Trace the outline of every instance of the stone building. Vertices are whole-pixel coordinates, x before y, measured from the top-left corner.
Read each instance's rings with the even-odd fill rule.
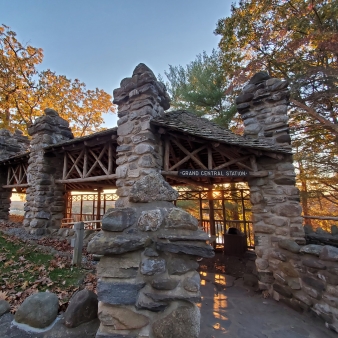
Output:
[[[118,197],[115,208],[107,211],[102,220],[102,231],[89,243],[88,250],[103,255],[98,267],[98,288],[100,328],[97,337],[184,337],[199,337],[199,311],[195,304],[200,298],[196,258],[212,256],[211,238],[198,228],[198,220],[172,203],[178,198],[172,185],[179,184],[197,185],[208,189],[212,201],[212,185],[230,182],[247,182],[250,188],[255,238],[256,263],[260,289],[268,291],[276,299],[300,311],[311,309],[324,319],[328,327],[337,330],[338,310],[338,249],[332,246],[306,245],[295,173],[292,160],[287,111],[289,100],[288,82],[268,77],[267,73],[258,73],[250,81],[236,101],[237,107],[245,126],[244,136],[240,136],[185,111],[164,112],[171,106],[163,83],[158,82],[149,68],[140,63],[135,69],[131,77],[122,80],[120,87],[114,91],[114,101],[118,106],[118,127],[74,140],[68,124],[49,108],[29,130],[32,139],[30,152],[0,160],[0,174],[1,190],[0,217],[7,218],[11,188],[27,189],[27,199],[24,225],[27,231],[42,234],[59,227],[65,211],[65,195],[68,191],[116,188]]]

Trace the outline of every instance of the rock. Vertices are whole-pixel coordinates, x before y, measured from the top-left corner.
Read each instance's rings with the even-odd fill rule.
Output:
[[[115,305],[135,305],[139,291],[145,286],[145,282],[139,281],[135,281],[129,280],[127,284],[127,282],[109,282],[103,281],[99,278],[97,286],[97,291],[98,299],[104,303]]]
[[[53,109],[49,108],[48,108],[44,109],[44,111],[45,115],[53,117],[55,117],[59,116],[58,112]]]
[[[102,220],[102,229],[108,231],[122,231],[127,228],[133,225],[136,221],[136,212],[134,208],[118,208],[114,209],[109,209],[103,217]]]
[[[270,253],[270,258],[276,259],[281,261],[285,262],[287,261],[287,257],[282,253],[276,250]]]
[[[316,290],[315,289],[310,287],[305,284],[303,284],[302,287],[302,292],[303,290],[306,294],[315,299],[320,300],[322,296],[322,292],[320,292]]]
[[[210,240],[210,238],[207,233],[201,230],[193,231],[186,230],[176,229],[174,231],[169,229],[166,229],[162,230],[158,233],[157,238],[162,239],[166,239],[170,241],[200,241],[205,242]]]
[[[97,296],[94,292],[87,289],[82,289],[84,290],[79,291],[72,297],[64,315],[65,325],[70,328],[76,327],[83,323],[85,323],[97,318],[98,304]]]
[[[274,280],[273,273],[271,272],[258,271],[258,280],[263,283],[267,283],[270,284],[274,282]]]
[[[183,282],[183,285],[184,289],[190,292],[198,292],[200,289],[200,283],[201,281],[200,276],[198,272],[194,272],[193,276],[185,278]]]
[[[102,258],[97,266],[97,273],[100,278],[103,277],[126,278],[131,278],[136,277],[139,268],[140,260],[140,256],[139,252],[132,252],[128,253],[115,257],[111,257],[107,256]]]
[[[275,216],[276,217],[272,217],[265,220],[266,223],[280,227],[288,225],[289,219],[285,217],[281,217]]]
[[[150,275],[160,274],[164,272],[166,267],[166,263],[165,259],[154,257],[156,258],[149,258],[145,257],[142,259],[141,266],[140,270],[143,275],[151,276]]]
[[[294,253],[298,253],[299,252],[301,247],[293,240],[289,239],[281,239],[283,240],[279,240],[278,245],[281,248],[289,251]]]
[[[162,242],[158,241],[157,243],[156,241],[156,248],[161,251],[169,252],[174,253],[184,253],[184,254],[196,256],[209,258],[214,257],[215,253],[214,252],[213,247],[205,243],[193,242],[173,242],[175,243],[169,242]]]
[[[237,97],[235,101],[237,105],[242,103],[251,101],[253,99],[254,95],[251,93],[245,93]]]
[[[309,254],[319,256],[321,253],[324,247],[324,246],[313,244],[303,246],[300,250],[300,253],[307,254]]]
[[[15,321],[19,323],[25,324],[35,328],[44,328],[50,326],[56,318],[58,313],[58,309],[59,305],[58,298],[55,294],[48,292],[39,292],[32,295],[25,299],[18,309],[15,315]]]
[[[317,279],[307,276],[302,276],[302,281],[319,292],[321,292],[325,290],[326,288],[325,284],[321,281]]]
[[[257,265],[258,269],[264,270],[268,268],[269,264],[270,263],[266,260],[261,258],[257,258],[255,262],[256,262],[256,267]]]
[[[250,79],[249,84],[257,84],[265,81],[270,79],[271,78],[268,74],[267,72],[261,71],[257,73]]]
[[[179,307],[164,318],[159,319],[155,321],[152,328],[155,336],[155,338],[198,338],[200,331],[200,313],[198,308],[194,304],[189,306],[183,306]]]
[[[168,304],[165,302],[157,302],[148,297],[141,291],[138,296],[138,297],[137,301],[135,305],[136,309],[140,310],[145,309],[154,312],[158,312],[163,311],[167,308]]]
[[[4,314],[9,312],[10,310],[10,306],[8,302],[6,300],[0,299],[0,317]]]
[[[289,217],[297,217],[301,215],[302,209],[300,205],[298,204],[278,204],[280,205],[276,205],[273,209],[273,213],[274,211],[278,216]],[[277,182],[276,178],[275,181],[278,184],[288,184],[285,182]],[[294,184],[294,181],[290,182],[288,183],[290,184]]]
[[[198,220],[189,213],[179,208],[173,208],[169,213],[167,217],[167,221],[166,228],[170,228],[192,230],[194,231],[198,229]]]
[[[161,290],[172,290],[176,288],[179,283],[179,281],[174,279],[168,278],[158,278],[152,280],[151,284],[154,289]]]
[[[103,231],[102,231],[94,237],[89,243],[87,249],[88,252],[103,255],[120,254],[137,250],[145,247],[151,244],[152,240],[148,236],[144,235],[133,235],[135,234],[117,235],[110,236]]]
[[[252,274],[247,273],[243,275],[243,284],[251,287],[254,287],[258,285],[258,278]]]
[[[337,236],[338,234],[338,226],[336,225],[331,225],[331,233],[333,236]]]
[[[259,222],[254,225],[255,233],[260,233],[273,234],[275,231],[275,227],[264,223],[265,222]]]
[[[36,215],[35,217],[39,219],[50,219],[51,214],[49,212],[43,211],[39,211]]]
[[[134,312],[130,309],[125,307],[121,307],[105,304],[100,301],[98,309],[98,316],[100,320],[101,324],[108,326],[113,326],[115,330],[128,330],[139,329],[145,326],[149,323],[149,318],[142,314]]]
[[[318,261],[318,260],[311,258],[307,258],[309,259],[303,259],[302,261],[303,265],[307,266],[308,267],[316,269],[326,269],[326,266]]]
[[[181,257],[175,256],[177,257],[172,257],[167,264],[169,274],[177,275],[181,275],[189,271],[196,270],[199,266],[198,262],[195,260],[190,259],[187,257]]]
[[[130,191],[129,200],[137,203],[141,202],[164,201],[172,201],[177,200],[178,196],[178,192],[174,189],[164,180],[162,175],[156,172],[157,173],[151,173],[147,175],[141,179],[135,182]]]
[[[142,231],[156,231],[161,225],[163,221],[163,216],[160,209],[156,209],[156,210],[143,211],[138,221],[138,228]]]
[[[290,298],[292,297],[292,289],[286,286],[284,286],[277,284],[273,284],[273,289],[281,295],[285,297]]]
[[[148,257],[158,257],[159,255],[154,249],[150,248],[146,248],[144,251],[144,255]]]
[[[320,255],[320,259],[323,260],[329,261],[338,262],[338,248],[332,246],[326,245],[325,245]]]
[[[309,234],[314,233],[312,226],[313,225],[305,224],[304,226],[304,230],[305,234]]]
[[[281,271],[288,276],[294,278],[299,277],[299,273],[298,272],[293,266],[290,262],[282,262],[277,266],[279,266],[279,270]]]

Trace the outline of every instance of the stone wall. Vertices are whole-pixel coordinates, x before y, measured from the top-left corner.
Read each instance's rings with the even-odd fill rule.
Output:
[[[25,217],[23,225],[32,233],[40,235],[45,233],[47,228],[60,228],[64,212],[64,188],[62,184],[56,184],[54,180],[62,178],[63,160],[63,156],[48,157],[44,154],[43,147],[62,142],[73,138],[73,135],[69,127],[69,123],[60,117],[57,112],[51,109],[45,109],[45,115],[38,118],[28,131],[32,137],[29,164],[27,172],[27,179],[30,186],[27,189],[26,203],[24,208],[25,212]]]
[[[198,221],[188,213],[174,206],[173,202],[179,195],[163,178],[159,172],[162,165],[162,153],[160,139],[150,125],[150,119],[163,113],[169,106],[169,101],[163,84],[158,82],[151,70],[141,63],[135,70],[132,77],[122,80],[120,88],[114,91],[114,101],[119,107],[118,136],[117,182],[119,199],[116,203],[116,208],[108,210],[102,221],[102,230],[88,245],[88,252],[103,255],[97,269],[98,279],[99,318],[101,322],[97,337],[153,338],[195,338],[199,337],[200,316],[198,307],[194,303],[200,301],[200,278],[197,271],[197,257],[210,257],[214,255],[213,248],[206,243],[208,236],[198,228]]]
[[[269,156],[257,156],[257,169],[269,171],[269,176],[262,178],[249,179],[255,237],[256,264],[260,289],[270,293],[275,299],[283,302],[300,311],[310,309],[321,316],[330,328],[337,331],[338,307],[338,249],[331,246],[311,245],[306,245],[304,230],[302,224],[300,198],[295,179],[296,175],[294,169],[292,155],[273,155]],[[243,119],[245,127],[245,136],[249,138],[255,138],[273,145],[278,145],[287,150],[291,150],[287,112],[289,100],[288,82],[268,77],[268,74],[262,72],[255,75],[236,100],[238,110]]]
[[[0,161],[7,159],[11,157],[28,151],[29,145],[29,141],[28,137],[23,136],[21,131],[17,130],[13,133],[12,133],[5,129],[0,129]],[[11,201],[12,189],[6,189],[1,187],[7,184],[7,167],[2,167],[2,169],[0,172],[0,219],[4,219],[7,220],[9,216],[9,212]]]

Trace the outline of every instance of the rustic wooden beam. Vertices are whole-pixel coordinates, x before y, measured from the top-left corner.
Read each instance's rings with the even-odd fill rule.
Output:
[[[106,174],[107,176],[108,174],[107,168],[103,165],[101,161],[100,161],[107,148],[107,144],[105,144],[105,145],[101,151],[98,157],[96,155],[91,149],[88,149],[88,150],[94,158],[95,160],[94,164],[92,166],[88,172],[86,176],[87,178],[95,168],[98,163],[99,165]]]
[[[169,165],[170,147],[170,142],[168,138],[166,137],[165,136],[164,143],[164,170],[169,170]]]
[[[26,184],[17,184],[3,185],[2,187],[7,189],[8,188],[26,188],[30,186],[28,183]]]
[[[212,169],[217,170],[230,166],[230,165],[239,163],[239,161],[241,161],[249,159],[249,156],[244,156],[242,157],[233,159],[216,167]]]
[[[112,143],[110,142],[109,141],[108,148],[108,175],[112,174],[113,162],[113,156],[112,151],[113,151],[112,147]]]
[[[68,157],[72,160],[73,164],[71,168],[68,172],[65,179],[69,176],[73,169],[75,168],[78,173],[80,177],[82,177],[82,173],[80,169],[79,169],[77,165],[79,161],[84,153],[84,149],[82,149],[82,150],[76,159],[75,161],[73,157],[70,153],[68,153]]]
[[[68,162],[67,152],[64,152],[64,157],[63,170],[63,174],[62,178],[65,179],[66,179],[67,174]]]
[[[114,179],[118,178],[116,174],[112,174],[110,175],[106,175],[90,177],[85,178],[67,179],[55,180],[55,182],[60,184],[75,183],[95,182],[100,181]]]
[[[324,216],[302,216],[303,218],[308,219],[312,219],[325,220],[329,220],[338,221],[338,217]]]
[[[186,162],[190,159],[197,163],[202,169],[207,169],[207,167],[199,160],[194,156],[196,154],[207,147],[204,145],[201,147],[197,149],[196,149],[192,152],[189,151],[182,146],[178,141],[174,140],[172,141],[180,148],[182,152],[184,152],[187,156],[170,168],[170,170],[172,170],[176,168],[182,164]]]
[[[254,156],[250,156],[250,161],[252,170],[254,171],[258,171],[257,163],[256,161],[256,157]]]
[[[169,176],[170,179],[180,182],[195,186],[199,187],[203,187],[208,188],[212,187],[212,185],[208,184],[198,181],[193,180],[188,178],[168,175],[162,174],[165,176]]]

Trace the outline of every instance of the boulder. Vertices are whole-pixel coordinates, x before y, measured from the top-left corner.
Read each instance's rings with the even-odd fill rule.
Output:
[[[122,231],[127,228],[133,225],[136,221],[136,212],[134,208],[117,208],[113,209],[109,209],[103,217],[102,220],[102,229],[108,231]]]
[[[59,304],[57,295],[49,292],[40,292],[35,294],[34,294],[25,299],[18,309],[15,315],[15,321],[36,328],[44,328],[49,326],[57,318]]]
[[[71,328],[76,327],[83,323],[89,322],[97,317],[98,305],[97,295],[94,292],[87,289],[83,289],[75,294],[71,299],[68,307],[64,315],[65,325]]]
[[[189,213],[179,208],[173,208],[168,215],[167,219],[167,223],[166,227],[169,228],[192,230],[197,230],[198,228],[198,220]]]
[[[94,237],[89,243],[87,249],[89,253],[92,253],[104,255],[120,254],[137,250],[145,247],[151,244],[151,239],[146,235],[129,234],[123,235],[114,235],[110,236],[102,231]]]
[[[168,315],[154,322],[153,326],[153,330],[155,338],[198,338],[200,331],[200,313],[198,308],[194,304],[189,306],[183,306],[179,307]]]
[[[158,173],[150,173],[141,179],[135,182],[130,191],[129,201],[137,203],[141,202],[164,201],[175,201],[178,197],[178,192],[174,189],[164,180],[162,175]]]
[[[0,302],[0,316],[2,316],[4,314],[9,312],[10,311],[10,307],[9,303],[5,300],[1,299]]]
[[[278,245],[280,248],[284,249],[293,253],[297,253],[299,252],[301,248],[294,240],[288,239],[281,239],[283,240],[279,240]]]
[[[98,316],[102,325],[111,326],[116,330],[128,330],[139,329],[145,326],[149,323],[149,318],[142,314],[133,311],[125,307],[121,307],[105,304],[100,301],[98,309]]]

